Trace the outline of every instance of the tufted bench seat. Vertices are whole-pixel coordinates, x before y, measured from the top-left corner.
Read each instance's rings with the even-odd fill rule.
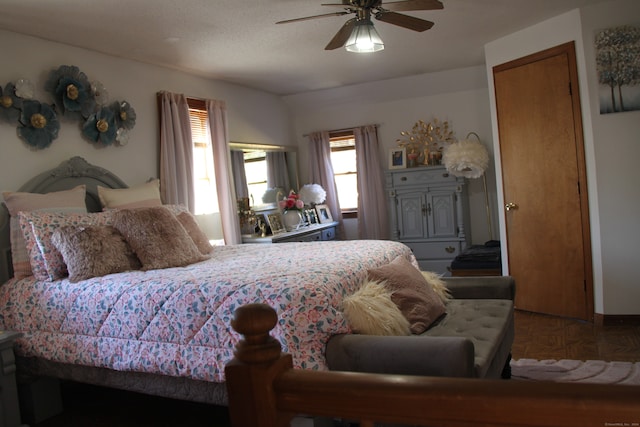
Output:
[[[325,351],[330,370],[434,376],[493,378],[509,377],[510,353],[514,338],[513,300],[515,295],[515,284],[511,276],[489,277],[453,277],[444,279],[453,297],[447,304],[447,314],[435,325],[420,335],[387,337],[351,334],[336,335],[329,340]]]

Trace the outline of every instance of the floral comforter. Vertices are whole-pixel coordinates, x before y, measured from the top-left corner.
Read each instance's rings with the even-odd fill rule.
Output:
[[[120,273],[73,283],[66,280],[39,282],[32,278],[9,281],[0,287],[0,328],[23,332],[23,337],[17,340],[15,351],[19,356],[44,358],[56,362],[186,377],[213,382],[224,382],[224,366],[233,356],[233,349],[240,337],[229,327],[235,308],[248,303],[263,302],[277,309],[279,321],[272,333],[281,343],[284,351],[292,354],[296,368],[326,370],[324,355],[325,344],[331,335],[350,331],[340,311],[341,298],[355,291],[366,277],[367,270],[390,262],[399,255],[416,262],[409,248],[397,242],[383,241],[334,241],[326,242],[226,246],[216,247],[212,259],[180,268]]]

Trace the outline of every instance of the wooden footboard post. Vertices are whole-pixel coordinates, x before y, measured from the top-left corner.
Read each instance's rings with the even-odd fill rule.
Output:
[[[245,337],[237,344],[234,359],[226,365],[225,372],[231,422],[233,427],[253,426],[258,427],[273,427],[288,426],[293,414],[289,415],[278,414],[276,407],[276,402],[273,386],[274,380],[282,373],[292,368],[292,357],[287,354],[281,354],[281,344],[268,333],[276,325],[277,317],[275,310],[265,304],[249,304],[236,309],[232,323],[233,329]]]

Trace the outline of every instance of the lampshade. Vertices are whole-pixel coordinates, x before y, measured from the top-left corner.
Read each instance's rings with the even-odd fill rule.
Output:
[[[478,140],[465,139],[454,143],[445,148],[443,154],[442,161],[449,173],[458,176],[462,176],[468,178],[480,178],[488,166],[489,158],[488,153],[484,145]]]
[[[372,22],[368,19],[362,19],[357,21],[349,38],[346,43],[345,47],[347,51],[363,53],[366,52],[376,52],[384,49],[384,45]]]

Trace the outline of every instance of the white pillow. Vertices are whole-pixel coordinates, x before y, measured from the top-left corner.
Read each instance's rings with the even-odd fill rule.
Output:
[[[10,236],[12,256],[12,262],[14,277],[19,279],[33,274],[30,262],[30,256],[19,222],[18,213],[35,211],[46,212],[64,212],[87,213],[85,201],[86,185],[80,185],[68,190],[47,193],[45,194],[21,192],[3,192],[3,197],[10,214]]]
[[[159,179],[155,179],[146,183],[128,188],[120,189],[114,189],[98,186],[97,187],[99,197],[103,210],[114,209],[124,209],[131,208],[152,207],[162,205],[160,194],[160,190]]]

